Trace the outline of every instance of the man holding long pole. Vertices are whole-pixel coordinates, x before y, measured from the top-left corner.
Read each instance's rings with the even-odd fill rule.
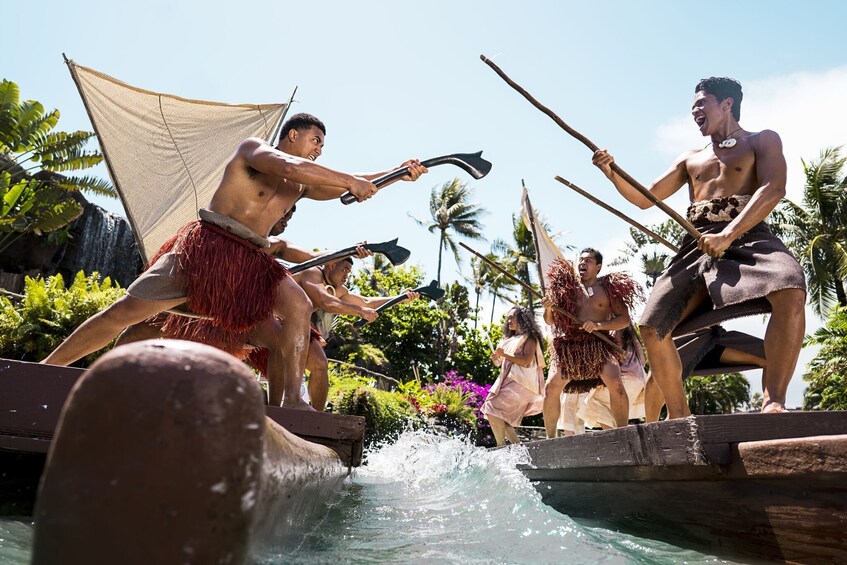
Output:
[[[682,389],[680,357],[672,339],[672,331],[699,309],[723,310],[721,320],[753,313],[755,301],[767,300],[763,305],[771,314],[765,338],[766,367],[763,372],[764,412],[783,412],[788,384],[797,362],[804,332],[805,277],[797,261],[768,228],[765,219],[785,194],[786,165],[779,136],[773,131],[748,132],[740,126],[741,85],[733,79],[711,77],[696,85],[692,116],[702,135],[712,139],[704,148],[683,153],[648,189],[654,199],[665,200],[687,183],[692,204],[688,210],[688,219],[702,234],[699,238],[687,237],[668,268],[655,283],[640,324],[653,375],[664,394],[670,419],[691,415]],[[594,152],[593,161],[626,199],[643,209],[654,203],[613,169],[613,157],[604,150]]]
[[[547,273],[549,280],[548,290],[543,299],[545,321],[553,328],[553,348],[552,357],[557,369],[547,380],[543,414],[548,439],[556,437],[562,392],[587,392],[599,386],[606,386],[609,390],[611,409],[615,427],[627,426],[629,411],[629,400],[621,378],[620,363],[623,359],[621,349],[596,338],[611,331],[620,332],[631,325],[630,310],[643,295],[639,286],[626,273],[615,273],[598,278],[603,256],[596,249],[586,248],[580,253],[578,264],[579,278],[570,263],[560,259],[555,261]],[[569,312],[572,316],[562,316],[561,311]]]

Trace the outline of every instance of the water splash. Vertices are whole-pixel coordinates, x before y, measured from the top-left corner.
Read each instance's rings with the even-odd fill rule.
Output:
[[[599,528],[588,528],[544,505],[532,484],[516,468],[516,464],[529,462],[526,451],[519,446],[505,450],[489,451],[455,438],[420,432],[405,432],[396,442],[368,453],[368,465],[354,471],[353,476],[331,492],[315,492],[308,496],[315,506],[324,506],[310,521],[310,527],[290,536],[280,535],[275,546],[253,555],[251,564],[306,563],[402,563],[411,562],[478,563],[675,564],[728,563],[708,555]],[[0,563],[28,563],[33,527],[27,523],[0,519]]]
[[[456,438],[438,436],[423,432],[406,432],[395,442],[368,454],[368,465],[356,471],[347,489],[330,509],[326,519],[291,552],[265,557],[261,563],[349,562],[389,562],[508,563],[718,563],[718,559],[695,552],[598,528],[584,527],[542,503],[541,498],[531,483],[516,469],[516,464],[529,462],[527,452],[521,447],[506,450],[488,451]]]

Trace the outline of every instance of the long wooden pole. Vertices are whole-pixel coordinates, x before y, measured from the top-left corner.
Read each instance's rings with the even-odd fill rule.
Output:
[[[543,298],[539,292],[513,275],[496,263],[462,242],[458,244],[475,255],[510,279],[524,288],[531,294],[537,297],[539,300]],[[592,333],[590,334],[600,339],[612,347],[621,354],[625,353],[623,349],[605,335],[600,333]],[[553,309],[557,312],[565,316],[572,321],[580,326],[584,323],[577,318],[577,317],[563,309],[554,306]]]
[[[494,63],[484,55],[480,55],[481,60],[491,68],[508,84],[538,109],[547,115],[569,134],[581,142],[595,153],[600,148],[589,139],[566,123],[551,110],[542,104],[524,89],[510,78]],[[615,163],[611,163],[611,169],[636,189],[646,198],[676,221],[693,237],[698,240],[701,236],[700,232],[687,220],[659,199]]]
[[[638,229],[656,241],[666,246],[675,253],[679,252],[679,248],[661,236],[609,205],[601,201],[576,185],[559,176],[554,176],[555,179],[591,201],[601,207]]]

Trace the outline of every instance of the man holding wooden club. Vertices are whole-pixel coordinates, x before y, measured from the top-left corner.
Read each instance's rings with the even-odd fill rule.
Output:
[[[353,259],[348,257],[329,264],[311,268],[293,275],[294,280],[301,286],[313,305],[316,312],[320,310],[329,314],[352,315],[359,316],[368,322],[374,321],[378,316],[377,308],[393,299],[393,297],[364,297],[349,291],[346,283],[353,266]],[[326,343],[320,333],[313,326],[305,368],[310,372],[308,388],[311,404],[316,410],[324,411],[328,392],[328,361],[322,346]],[[406,289],[402,292],[407,296],[403,302],[409,302],[418,298],[419,294],[410,289]],[[302,378],[302,373],[297,381],[296,385],[299,389]],[[291,384],[290,389],[294,388],[295,384]]]
[[[785,194],[786,164],[779,135],[772,131],[748,132],[740,126],[741,85],[733,79],[712,77],[698,82],[691,114],[702,135],[712,139],[704,148],[685,152],[649,188],[650,198],[619,173],[612,157],[605,149],[594,152],[593,161],[626,199],[643,209],[668,198],[687,183],[691,202],[687,215],[700,237],[687,236],[672,262],[654,286],[640,324],[653,376],[664,394],[670,419],[691,415],[682,389],[680,358],[671,336],[674,330],[702,313],[711,326],[725,320],[770,310],[771,315],[765,337],[766,367],[763,372],[764,412],[784,412],[786,391],[797,361],[804,333],[805,278],[801,267],[784,245],[773,235],[764,220]]]
[[[110,306],[87,320],[42,362],[64,366],[107,345],[122,329],[185,303],[193,313],[210,318],[214,323],[197,323],[197,319],[171,314],[163,329],[166,336],[203,342],[239,356],[247,342],[267,350],[270,404],[281,405],[285,374],[302,374],[306,359],[311,303],[282,266],[265,251],[269,231],[300,198],[323,200],[342,197],[348,191],[361,201],[374,196],[378,187],[370,181],[383,175],[352,175],[323,167],[314,162],[322,153],[326,129],[320,120],[307,114],[297,114],[284,123],[276,149],[257,137],[239,143],[207,208],[199,210],[200,220],[187,224],[152,257],[150,268],[127,289],[127,294]],[[413,181],[427,171],[416,159],[403,163],[403,179]],[[310,409],[299,396],[299,390],[283,399],[288,408]]]

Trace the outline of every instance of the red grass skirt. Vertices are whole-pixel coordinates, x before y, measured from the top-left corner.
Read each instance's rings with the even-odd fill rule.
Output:
[[[278,284],[290,273],[270,255],[250,243],[209,223],[197,221],[186,225],[175,236],[165,243],[149,264],[153,265],[161,255],[171,252],[177,254],[179,269],[186,275],[188,291],[187,307],[193,312],[210,319],[201,319],[169,314],[162,331],[166,337],[201,342],[217,347],[241,359],[263,357],[267,365],[267,353],[252,355],[245,345],[248,336],[258,323],[272,316]]]

